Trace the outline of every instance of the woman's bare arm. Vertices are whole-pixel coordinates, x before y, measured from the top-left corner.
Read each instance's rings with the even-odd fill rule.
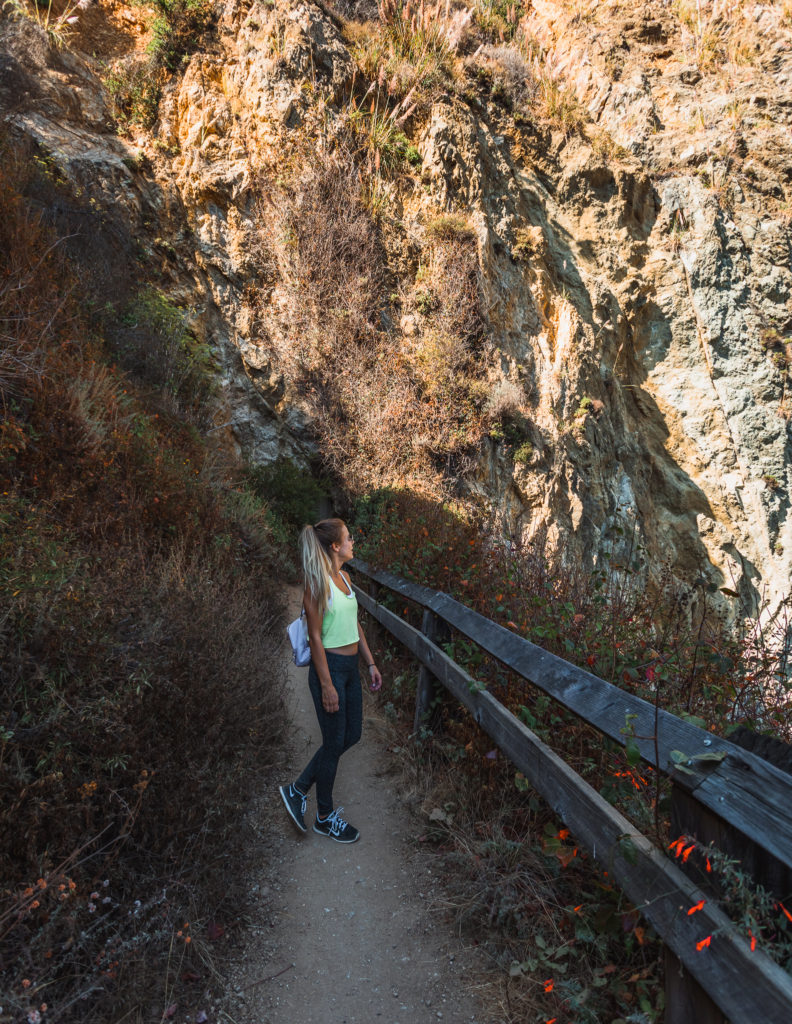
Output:
[[[369,647],[362,628],[358,621],[359,645],[359,653],[361,653],[366,663],[370,681],[369,685],[372,691],[378,691],[382,685],[382,677],[374,662],[374,658]]]

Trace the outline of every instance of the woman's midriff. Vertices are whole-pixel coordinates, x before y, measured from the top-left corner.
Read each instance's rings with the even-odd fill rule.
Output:
[[[333,653],[341,655],[354,655],[358,653],[358,644],[356,641],[355,643],[335,648],[325,648],[327,653]]]

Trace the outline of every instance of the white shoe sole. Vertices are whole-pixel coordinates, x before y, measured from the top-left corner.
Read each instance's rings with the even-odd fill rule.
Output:
[[[307,826],[296,817],[289,803],[287,793],[282,785],[279,790],[281,796],[285,807],[290,818],[301,833],[305,833],[308,831]]]

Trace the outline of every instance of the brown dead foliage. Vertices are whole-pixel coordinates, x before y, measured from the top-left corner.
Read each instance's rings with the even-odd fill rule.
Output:
[[[353,492],[405,479],[441,483],[443,460],[461,455],[480,437],[480,416],[469,386],[477,374],[478,347],[485,331],[478,298],[478,259],[471,231],[432,237],[429,254],[433,294],[430,328],[417,353],[396,328],[397,298],[380,231],[368,210],[353,150],[341,140],[332,145],[301,149],[289,162],[297,170],[285,179],[273,170],[262,173],[259,185],[258,243],[268,270],[268,279],[256,297],[257,330],[309,413],[326,463]]]

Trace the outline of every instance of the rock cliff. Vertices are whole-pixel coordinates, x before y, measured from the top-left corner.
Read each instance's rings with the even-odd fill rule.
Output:
[[[252,461],[324,456],[354,466],[357,486],[412,482],[439,493],[449,487],[492,508],[504,533],[528,538],[546,530],[554,549],[594,562],[607,558],[659,579],[664,569],[689,586],[692,605],[706,593],[725,616],[781,607],[792,580],[792,395],[792,214],[792,53],[788,11],[779,4],[738,7],[726,17],[702,3],[698,16],[664,4],[534,2],[520,14],[523,38],[537,41],[533,51],[482,42],[468,10],[437,7],[454,67],[415,103],[414,83],[383,63],[377,79],[363,58],[365,27],[309,0],[227,1],[196,49],[167,80],[152,129],[117,132],[106,87],[108,60],[143,60],[148,23],[140,10],[109,2],[89,8],[69,49],[55,50],[34,23],[6,14],[0,25],[0,100],[15,137],[26,137],[78,189],[90,194],[118,250],[129,251],[192,312],[194,329],[215,346],[221,367],[223,398],[217,422]],[[327,267],[324,283],[305,269],[309,251]],[[339,171],[330,152],[349,151],[354,174]],[[317,251],[326,218],[334,252]]]

